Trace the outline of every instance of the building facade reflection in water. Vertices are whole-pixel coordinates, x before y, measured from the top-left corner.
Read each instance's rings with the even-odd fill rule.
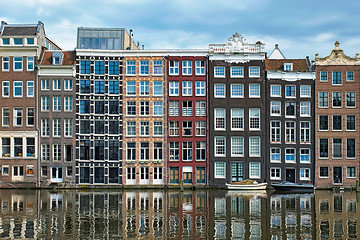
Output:
[[[299,194],[281,195],[261,193],[250,194],[220,190],[214,191],[203,190],[193,191],[80,191],[71,190],[66,191],[0,190],[0,238],[9,239],[107,239],[282,239],[359,239],[359,227],[360,215],[358,211],[360,195],[353,192],[336,192],[318,191],[314,194]]]

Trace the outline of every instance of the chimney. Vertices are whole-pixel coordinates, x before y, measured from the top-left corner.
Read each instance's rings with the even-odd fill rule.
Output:
[[[142,50],[144,50],[144,45],[142,45]]]
[[[129,30],[130,34],[129,33],[130,37],[130,51],[132,48],[133,34],[133,33],[132,29]]]

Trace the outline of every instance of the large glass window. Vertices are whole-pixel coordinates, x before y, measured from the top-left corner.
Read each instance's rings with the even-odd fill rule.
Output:
[[[234,108],[236,109],[231,109],[231,129],[234,130],[243,130],[244,128],[244,109],[240,108]]]
[[[147,60],[144,60],[140,61],[140,75],[149,75],[149,61]]]
[[[193,114],[193,107],[192,103],[194,102],[190,101],[183,101],[182,111],[182,115],[185,116],[192,116]]]
[[[295,102],[286,102],[285,105],[286,117],[295,117],[296,115],[295,106],[296,106]]]
[[[179,151],[180,153],[179,146],[179,142],[169,142],[169,152],[170,160],[174,161],[178,161],[179,159]]]
[[[196,142],[196,160],[200,160],[201,161],[206,160],[206,142]]]
[[[277,148],[279,147],[275,148],[271,148],[270,151],[270,162],[281,162],[281,148]]]
[[[3,81],[2,84],[2,96],[5,97],[9,97],[10,95],[10,82],[8,81]]]
[[[250,108],[249,111],[249,129],[252,130],[260,130],[260,109],[258,108]]]
[[[119,73],[119,62],[117,61],[109,61],[109,74],[112,75],[118,75]]]
[[[334,71],[332,75],[334,76],[332,76],[333,78],[333,85],[341,85],[342,83],[342,72],[340,71]]]
[[[303,143],[310,143],[310,122],[308,121],[301,121],[300,124],[300,141]]]
[[[234,157],[240,157],[244,156],[244,137],[240,136],[242,137],[231,137],[231,156]]]
[[[260,67],[258,66],[250,66],[249,69],[249,77],[260,77]]]
[[[126,74],[129,75],[136,75],[136,61],[127,61],[126,66],[126,70],[127,70]]]
[[[102,74],[102,76],[105,72],[105,62],[103,61],[95,61],[95,74]]]
[[[183,142],[183,154],[182,156],[184,161],[192,161],[193,159],[193,149],[192,142],[190,141],[185,141],[187,142]]]
[[[260,96],[260,84],[249,84],[249,97],[252,98],[259,98]]]
[[[22,71],[23,69],[23,57],[15,57],[13,58],[14,62],[14,67],[13,65],[14,71]]]
[[[90,62],[91,61],[85,60],[81,60],[80,63],[80,73],[83,74],[89,74],[91,73]]]
[[[271,101],[270,106],[270,115],[273,116],[280,116],[281,114],[281,101]]]
[[[13,123],[14,126],[22,126],[23,124],[23,109],[21,108],[14,108],[13,117],[14,120]]]
[[[119,81],[115,80],[110,80],[109,83],[109,94],[119,94]]]
[[[288,85],[284,88],[286,89],[285,95],[286,93],[286,97],[296,97],[296,86],[292,85]]]
[[[294,148],[286,148],[285,151],[285,161],[288,162],[296,162],[296,149]]]
[[[226,109],[221,108],[218,108],[214,109],[215,113],[214,112],[215,118],[215,130],[225,130],[226,126],[225,124],[226,116]]]
[[[336,131],[341,131],[342,129],[342,115],[333,115],[333,130]]]
[[[104,94],[105,92],[105,81],[95,81],[95,94]]]
[[[80,80],[80,93],[90,93],[91,91],[90,84],[90,80]]]
[[[336,158],[342,158],[342,139],[340,138],[334,138],[333,141],[333,157]]]

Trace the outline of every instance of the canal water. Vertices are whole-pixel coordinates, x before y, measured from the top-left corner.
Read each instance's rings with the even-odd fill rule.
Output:
[[[249,193],[218,190],[175,191],[113,190],[69,190],[63,191],[41,190],[0,190],[0,239],[328,239],[360,239],[360,193],[350,192],[340,192],[318,191],[313,194],[278,194],[262,192]]]

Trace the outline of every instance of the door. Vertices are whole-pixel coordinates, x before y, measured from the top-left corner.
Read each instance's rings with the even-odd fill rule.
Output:
[[[333,176],[334,180],[333,178],[335,184],[342,184],[343,181],[342,176],[342,167],[334,167],[333,170]]]
[[[62,167],[52,167],[51,170],[51,182],[58,183],[59,183],[63,182],[63,176]]]
[[[184,172],[183,175],[183,183],[186,184],[192,184],[192,173],[190,172]]]
[[[286,181],[295,183],[295,169],[293,169],[287,168],[286,171]]]
[[[15,181],[24,181],[24,167],[22,166],[13,166],[13,175],[12,180]]]
[[[245,180],[243,178],[243,163],[241,162],[233,162],[232,165],[232,180],[230,181],[235,182],[241,181]]]

